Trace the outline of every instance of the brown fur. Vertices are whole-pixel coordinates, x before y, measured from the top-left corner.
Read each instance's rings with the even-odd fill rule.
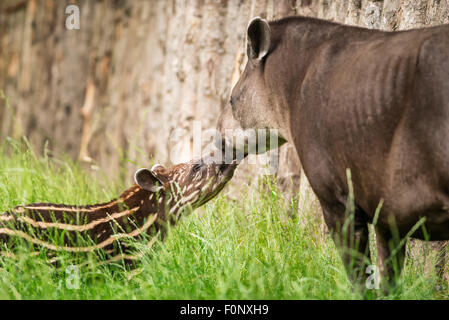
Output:
[[[385,32],[343,25],[310,18],[296,17],[269,23],[269,34],[265,34],[266,27],[263,21],[255,20],[249,29],[250,44],[269,45],[268,54],[249,60],[245,70],[232,92],[231,105],[221,116],[218,126],[224,136],[227,128],[279,129],[279,142],[289,141],[295,145],[306,175],[322,206],[325,220],[341,252],[347,269],[354,278],[362,278],[365,274],[365,262],[369,260],[368,223],[372,222],[379,203],[383,202],[376,228],[378,251],[382,274],[392,280],[394,260],[400,273],[403,263],[405,246],[400,246],[399,238],[406,236],[422,217],[426,219],[424,225],[430,240],[449,240],[449,25],[398,32]],[[354,190],[355,206],[354,219],[347,229],[342,228],[347,218],[347,204],[349,192],[346,169],[350,170]],[[412,238],[425,239],[422,226],[413,233]],[[250,51],[259,53],[260,49],[249,47]]]

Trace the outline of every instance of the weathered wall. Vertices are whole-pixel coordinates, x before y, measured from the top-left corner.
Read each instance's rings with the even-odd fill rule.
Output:
[[[378,1],[356,0],[164,0],[96,0],[1,0],[0,5],[0,87],[9,99],[12,110],[6,110],[4,101],[0,102],[0,137],[26,135],[39,151],[48,139],[51,150],[63,151],[115,174],[123,161],[129,160],[142,165],[147,164],[150,156],[161,163],[169,163],[171,150],[179,159],[190,158],[193,146],[191,137],[192,125],[195,120],[201,121],[203,128],[213,128],[220,110],[226,105],[231,89],[245,65],[245,29],[250,18],[257,15],[271,19],[293,14],[308,15],[344,23],[393,30],[449,22],[448,0],[392,0]],[[299,183],[300,167],[293,147],[287,145],[280,150],[279,184],[285,189],[296,189]],[[65,9],[68,4],[78,4],[81,14],[81,30],[65,30]],[[183,128],[187,130],[180,137],[170,138],[175,131]],[[248,168],[240,168],[240,177],[254,170]],[[133,163],[128,163],[128,173],[136,167]]]
[[[214,128],[218,113],[226,105],[232,83],[236,81],[244,64],[244,31],[249,18],[277,7],[270,1],[161,1],[105,1],[5,0],[0,3],[0,88],[9,99],[11,111],[3,107],[0,112],[1,136],[11,135],[16,138],[25,134],[39,151],[48,140],[50,149],[65,152],[114,173],[126,159],[143,164],[151,157],[162,163],[190,158],[192,151],[192,123],[200,120],[203,129]],[[71,3],[79,5],[81,16],[81,30],[66,30],[65,25],[65,7]],[[170,139],[175,130],[183,135]],[[170,152],[176,155],[176,159],[170,159]],[[130,163],[129,170],[135,169]]]

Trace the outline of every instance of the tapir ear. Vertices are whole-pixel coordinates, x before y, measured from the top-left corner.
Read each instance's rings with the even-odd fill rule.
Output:
[[[255,17],[250,21],[247,32],[247,50],[248,58],[251,59],[260,60],[266,56],[270,48],[271,40],[271,33],[269,25],[267,21],[259,17]]]
[[[142,189],[153,192],[157,192],[163,189],[163,184],[160,179],[158,179],[154,173],[150,170],[143,168],[144,169],[140,169],[135,172],[134,177],[135,183],[139,185]]]
[[[165,169],[164,166],[163,166],[160,164],[154,164],[150,170],[152,172],[156,172],[156,170],[163,170]]]

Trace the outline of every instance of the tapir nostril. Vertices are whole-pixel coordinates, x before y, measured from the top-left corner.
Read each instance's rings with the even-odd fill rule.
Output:
[[[229,165],[225,163],[222,164],[221,163],[219,169],[220,171],[221,172],[225,171],[228,167]]]

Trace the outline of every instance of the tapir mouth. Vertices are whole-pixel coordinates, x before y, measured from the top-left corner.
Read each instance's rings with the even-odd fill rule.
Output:
[[[224,163],[220,164],[219,169],[219,170],[223,175],[232,177],[234,172],[234,171],[239,163],[240,162],[236,159],[235,159],[230,163]]]

